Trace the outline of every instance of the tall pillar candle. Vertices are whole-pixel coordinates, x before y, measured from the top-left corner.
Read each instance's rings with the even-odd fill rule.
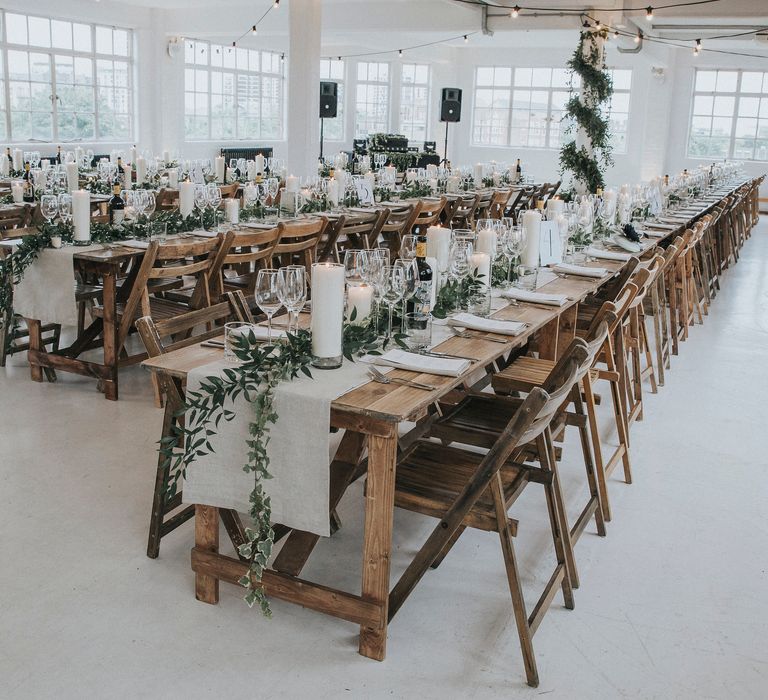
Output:
[[[345,269],[343,265],[335,263],[314,263],[312,267],[311,290],[312,294],[311,341],[312,365],[321,368],[332,368],[340,366],[342,362],[342,331],[344,316]]]
[[[49,159],[42,159],[40,163],[40,167],[43,172],[47,172],[50,168],[51,167],[51,163]]]
[[[76,245],[84,245],[90,243],[90,192],[83,190],[77,190],[72,192],[72,212],[74,228],[74,241]]]
[[[0,153],[0,176],[5,177],[9,176],[10,168],[10,162],[5,155]]]
[[[446,272],[448,269],[449,256],[451,239],[451,231],[447,228],[439,226],[432,226],[428,228],[426,236],[427,240],[427,256],[436,258],[439,272]]]
[[[163,150],[162,155],[162,161],[164,166],[171,162],[170,151],[168,150]]]
[[[395,166],[389,166],[384,167],[384,172],[386,179],[387,177],[388,182],[394,185],[396,182],[397,174],[397,170]]]
[[[145,158],[141,156],[136,159],[136,178],[137,184],[141,186],[145,183],[147,174],[147,162]]]
[[[129,149],[129,162],[134,166],[137,162],[137,150],[135,145]]]
[[[23,203],[23,193],[24,195],[23,184],[20,182],[13,182],[11,185],[12,198],[14,203]]]
[[[177,168],[169,168],[167,171],[168,183],[169,187],[173,188],[177,188],[179,183],[178,182],[178,178],[179,172]]]
[[[257,154],[254,159],[255,171],[255,175],[263,175],[265,171],[265,157],[261,154]]]
[[[255,161],[249,160],[246,164],[246,179],[251,182],[255,181],[257,176],[257,165]]]
[[[371,313],[373,297],[373,289],[370,285],[364,284],[359,285],[349,285],[347,288],[347,297],[346,320],[351,321],[353,310],[355,310],[355,316],[354,323],[357,325],[365,324]]]
[[[224,156],[216,156],[214,163],[214,169],[216,180],[217,182],[222,183],[225,181],[225,176],[226,162]]]
[[[451,176],[447,178],[446,189],[447,193],[455,194],[459,192],[461,180],[459,176]]]
[[[470,266],[474,273],[475,274],[480,277],[482,282],[486,288],[490,288],[491,276],[491,258],[487,253],[481,252],[474,252],[470,258]]]
[[[286,179],[285,190],[291,193],[299,193],[299,178],[290,174]]]
[[[557,216],[563,214],[565,210],[565,202],[558,198],[552,198],[548,200],[546,205],[547,219],[551,221],[555,220]]]
[[[524,211],[522,218],[522,225],[524,244],[521,261],[524,266],[531,267],[537,267],[539,263],[540,230],[541,226],[541,216],[538,211]]]
[[[179,184],[179,207],[181,216],[184,218],[191,215],[194,207],[194,200],[195,184],[187,180]]]
[[[240,203],[237,198],[229,198],[225,200],[225,212],[227,221],[231,224],[236,225],[239,223],[239,215]]]
[[[474,167],[473,175],[476,187],[481,187],[484,176],[484,168],[483,164],[477,163]]]
[[[328,198],[333,206],[337,206],[339,202],[340,198],[339,191],[339,182],[335,179],[330,179],[328,183]]]
[[[78,190],[78,168],[77,163],[67,163],[65,166],[67,178],[67,183],[69,192],[71,193]]]
[[[13,157],[13,167],[16,172],[24,170],[23,154],[23,150],[17,148],[13,150],[12,159]]]
[[[497,234],[495,230],[491,229],[483,229],[478,232],[475,247],[476,251],[488,254],[491,258],[495,257],[497,250]]]

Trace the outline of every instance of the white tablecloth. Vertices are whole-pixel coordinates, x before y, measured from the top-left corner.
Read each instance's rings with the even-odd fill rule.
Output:
[[[14,312],[24,317],[39,320],[45,323],[56,323],[65,326],[77,326],[77,306],[75,298],[75,284],[73,258],[75,254],[95,250],[100,250],[104,247],[100,245],[82,246],[67,246],[57,249],[45,249],[40,251],[36,260],[25,269],[21,280],[14,290]]]
[[[336,370],[312,369],[313,379],[302,377],[280,384],[276,392],[274,407],[278,417],[269,434],[268,453],[270,460],[269,470],[274,479],[263,481],[266,493],[271,497],[272,522],[324,536],[329,536],[329,493],[331,446],[329,433],[331,404],[333,400],[368,381],[365,365],[345,361],[342,367]],[[242,471],[247,458],[248,429],[252,408],[241,394],[233,406],[225,406],[236,414],[231,422],[221,421],[216,435],[210,438],[215,452],[197,459],[188,469],[183,490],[183,502],[207,505],[249,512],[249,496],[254,484],[254,474]],[[190,372],[187,379],[187,392],[197,391],[202,380],[209,376],[223,376],[223,369],[233,367],[232,363],[222,360],[204,366]]]

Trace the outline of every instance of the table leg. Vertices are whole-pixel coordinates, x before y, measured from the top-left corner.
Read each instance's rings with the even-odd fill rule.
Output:
[[[365,522],[362,582],[362,597],[378,605],[381,611],[380,621],[375,627],[362,625],[360,629],[359,654],[377,660],[385,659],[388,613],[388,609],[395,484],[395,469],[397,449],[397,435],[393,426],[392,434],[386,437],[374,436],[369,437],[369,450],[368,471],[365,500]]]
[[[43,351],[41,324],[40,320],[32,319],[25,319],[28,331],[29,347],[29,351]],[[32,380],[38,382],[43,382],[43,369],[41,365],[34,363],[30,360],[30,371]]]
[[[219,546],[219,508],[197,504],[195,508],[195,549],[218,554]],[[211,604],[216,604],[219,600],[219,579],[211,575],[195,572],[195,591],[197,600]]]
[[[103,381],[105,398],[112,400],[118,400],[118,360],[116,312],[116,270],[112,269],[103,275],[103,342],[104,364],[110,371],[111,378]]]

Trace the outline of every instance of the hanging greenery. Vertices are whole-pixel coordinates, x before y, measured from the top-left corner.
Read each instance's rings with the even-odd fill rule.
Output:
[[[586,30],[581,33],[579,43],[568,65],[573,76],[579,76],[581,94],[572,96],[566,105],[564,118],[571,120],[579,133],[583,134],[587,142],[579,144],[576,137],[563,145],[560,155],[561,173],[570,173],[576,190],[594,192],[605,186],[605,170],[613,164],[609,121],[602,108],[609,100],[613,92],[612,80],[605,66],[601,42],[607,37],[607,30],[596,31]]]

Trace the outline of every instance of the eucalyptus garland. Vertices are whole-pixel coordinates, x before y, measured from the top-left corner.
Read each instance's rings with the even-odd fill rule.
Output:
[[[579,76],[581,84],[581,96],[572,96],[567,103],[564,118],[572,120],[588,139],[588,144],[577,145],[575,138],[564,144],[560,154],[560,172],[571,174],[577,188],[593,193],[605,186],[605,170],[613,163],[609,120],[602,110],[602,106],[608,102],[613,92],[612,81],[605,67],[600,41],[607,37],[607,30],[596,31],[583,31],[576,49],[568,64],[572,74]]]

